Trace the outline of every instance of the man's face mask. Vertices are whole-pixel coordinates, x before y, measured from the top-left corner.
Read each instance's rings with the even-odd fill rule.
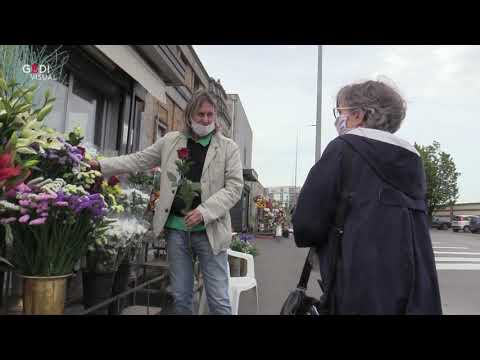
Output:
[[[200,137],[203,137],[211,133],[215,128],[215,123],[213,122],[208,125],[203,125],[196,122],[192,120],[191,123],[191,127],[194,132]]]

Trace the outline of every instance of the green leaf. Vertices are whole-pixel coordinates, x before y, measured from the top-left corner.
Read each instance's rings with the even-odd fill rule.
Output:
[[[11,152],[16,148],[17,140],[17,136],[15,132],[14,132],[11,137],[5,148],[5,151],[10,153]]]
[[[2,77],[4,76],[0,76],[0,87],[3,91],[7,91],[8,89],[7,84],[4,78]]]
[[[201,184],[196,182],[194,183],[192,183],[191,186],[192,190],[197,193],[201,193]]]
[[[35,160],[30,160],[25,162],[25,163],[21,164],[26,168],[30,168],[36,165],[41,161],[39,160],[33,159]]]
[[[26,147],[21,147],[23,148],[18,148],[17,151],[18,153],[23,154],[33,155],[37,155],[37,152],[34,150],[30,148]]]
[[[39,122],[43,120],[51,111],[53,108],[53,103],[50,103],[40,110],[40,111],[37,115],[37,119]]]

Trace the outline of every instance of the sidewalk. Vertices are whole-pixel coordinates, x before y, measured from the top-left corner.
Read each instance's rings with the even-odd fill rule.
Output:
[[[290,291],[295,288],[299,280],[300,275],[308,250],[297,248],[294,242],[293,237],[276,239],[257,236],[256,240],[250,242],[258,248],[259,255],[255,257],[255,273],[257,280],[259,293],[260,315],[278,315],[283,304]],[[254,290],[243,293],[240,298],[239,315],[256,314],[256,303]],[[310,279],[307,294],[318,298],[321,293],[320,288],[316,280],[320,277],[317,273],[312,273]]]

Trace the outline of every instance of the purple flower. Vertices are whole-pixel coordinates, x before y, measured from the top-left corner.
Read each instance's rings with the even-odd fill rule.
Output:
[[[22,207],[20,210],[20,214],[23,215],[27,214],[29,211],[28,209]]]
[[[42,217],[48,217],[49,213],[48,215],[48,212],[44,212],[39,215]]]
[[[43,218],[38,218],[29,222],[29,225],[41,225],[45,223],[47,219],[46,217],[41,217]]]
[[[18,219],[14,217],[9,217],[11,218],[0,219],[0,223],[5,225],[16,221]]]
[[[30,216],[26,214],[19,218],[19,223],[25,224],[26,223],[30,220]]]

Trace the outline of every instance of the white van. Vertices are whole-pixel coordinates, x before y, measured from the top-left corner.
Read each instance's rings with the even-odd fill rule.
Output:
[[[469,215],[456,215],[458,216],[454,216],[452,222],[452,226],[451,226],[454,232],[459,232],[457,231],[461,230],[465,232],[469,232],[470,230],[470,219],[475,216]]]

